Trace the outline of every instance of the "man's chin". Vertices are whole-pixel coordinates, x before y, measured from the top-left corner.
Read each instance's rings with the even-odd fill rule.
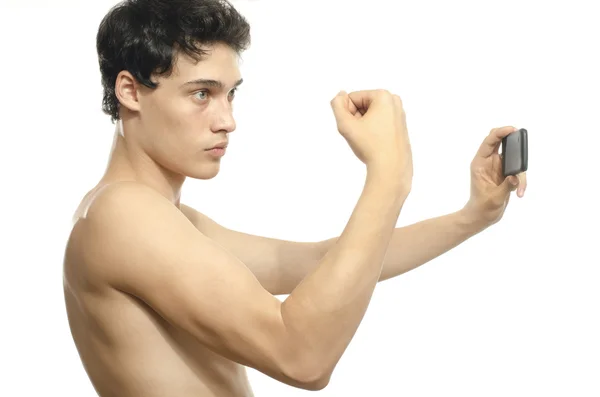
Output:
[[[208,180],[212,179],[218,175],[220,170],[220,164],[203,164],[195,170],[188,172],[187,175],[189,178],[201,180]]]

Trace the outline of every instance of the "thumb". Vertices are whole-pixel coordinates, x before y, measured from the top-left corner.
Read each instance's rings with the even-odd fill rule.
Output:
[[[339,132],[345,131],[347,127],[349,122],[353,119],[352,114],[349,108],[349,102],[350,100],[348,95],[345,91],[341,91],[331,100],[331,105],[336,121]]]

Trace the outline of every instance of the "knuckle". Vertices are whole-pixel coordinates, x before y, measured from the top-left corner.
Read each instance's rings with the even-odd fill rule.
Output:
[[[396,105],[400,108],[400,110],[404,111],[402,99],[397,95],[393,95],[394,103],[395,101]]]
[[[391,94],[388,90],[384,89],[379,89],[375,90],[377,96],[381,98],[391,98]]]

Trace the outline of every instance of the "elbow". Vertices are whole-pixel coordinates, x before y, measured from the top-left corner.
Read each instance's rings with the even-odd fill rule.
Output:
[[[299,387],[305,390],[312,391],[318,391],[322,390],[329,384],[331,377],[331,372],[316,372],[314,373],[310,373],[296,378]]]
[[[324,389],[329,384],[333,371],[333,369],[323,364],[322,360],[301,359],[303,360],[296,360],[289,371],[287,371],[287,377],[292,380],[295,387],[310,391],[319,391]]]
[[[302,389],[310,391],[319,391],[324,389],[329,384],[331,377],[331,373],[327,372],[327,373],[320,374],[317,376],[305,379],[302,384]]]

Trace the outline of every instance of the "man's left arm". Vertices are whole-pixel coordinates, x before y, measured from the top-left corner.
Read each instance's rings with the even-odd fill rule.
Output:
[[[318,264],[327,251],[335,244],[337,237],[317,242],[297,242],[252,235],[225,228],[206,216],[187,207],[185,211],[201,232],[214,240],[242,260],[250,269],[265,288],[274,295],[290,294],[293,290]],[[453,248],[486,228],[464,209],[450,214],[425,220],[408,226],[396,228],[393,233],[385,259],[380,279],[382,281],[404,273],[430,261]]]
[[[486,228],[478,219],[471,216],[464,209],[449,214],[429,219],[403,227],[396,228],[390,242],[379,281],[387,280],[416,268],[430,261],[447,252]],[[321,242],[321,252],[326,252],[329,246],[335,243],[336,237]]]

